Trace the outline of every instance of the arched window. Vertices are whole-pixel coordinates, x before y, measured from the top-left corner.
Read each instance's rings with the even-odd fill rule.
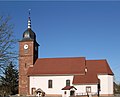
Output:
[[[70,86],[70,80],[66,80],[66,86]]]
[[[48,80],[48,88],[52,88],[53,86],[53,81],[52,80]]]

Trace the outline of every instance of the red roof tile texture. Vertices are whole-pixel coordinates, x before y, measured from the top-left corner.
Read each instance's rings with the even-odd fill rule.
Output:
[[[69,90],[75,88],[73,89],[78,90],[73,86],[65,86],[65,87],[61,89],[63,90]]]
[[[84,75],[75,75],[73,80],[73,84],[93,84],[97,83],[95,84],[99,83],[99,80],[97,76],[98,74],[102,74],[113,75],[113,73],[108,64],[106,60],[86,60],[87,73]]]
[[[49,58],[37,59],[37,60],[33,67],[30,67],[28,71],[28,75],[66,75],[73,74],[71,75],[76,74],[84,74],[84,69],[82,68],[85,68],[85,58],[83,57],[79,57],[81,58]]]
[[[75,75],[73,79],[73,84],[94,84],[98,83],[99,80],[98,79],[96,74],[94,73],[89,73],[91,74],[87,73],[85,74],[87,75]]]
[[[88,69],[89,73],[91,72],[99,74],[106,74],[113,75],[113,73],[106,60],[86,60],[86,65]]]

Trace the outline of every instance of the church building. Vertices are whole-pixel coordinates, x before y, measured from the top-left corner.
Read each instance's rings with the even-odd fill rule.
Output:
[[[28,26],[27,30],[23,33],[23,37],[19,42],[19,95],[29,95],[33,96],[37,95],[37,91],[41,91],[45,93],[45,96],[55,96],[66,97],[80,95],[87,95],[89,94],[94,95],[109,96],[113,95],[113,77],[114,75],[106,59],[96,60],[88,60],[84,57],[78,57],[58,58],[38,58],[38,49],[39,45],[36,39],[36,35],[31,28],[31,20],[29,15],[28,22]]]

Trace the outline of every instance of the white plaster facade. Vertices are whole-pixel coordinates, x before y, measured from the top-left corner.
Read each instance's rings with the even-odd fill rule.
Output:
[[[40,88],[47,94],[58,94],[62,95],[62,90],[61,89],[66,86],[66,80],[70,79],[68,80],[70,80],[70,84],[72,85],[73,76],[72,75],[70,76],[30,76],[30,93],[31,95],[31,90],[32,88],[36,88],[36,89]],[[52,80],[53,82],[53,87],[52,88],[48,88],[48,80]]]
[[[60,95],[65,96],[64,93],[65,92],[61,89],[64,88],[66,85],[66,80],[70,80],[70,85],[75,87],[78,90],[75,90],[75,95],[86,95],[86,87],[90,87],[92,89],[90,90],[93,95],[96,94],[97,94],[98,90],[98,88],[97,84],[90,84],[74,85],[72,84],[73,80],[73,75],[69,75],[67,76],[30,76],[29,78],[30,84],[29,86],[30,94],[32,94],[32,88],[39,89],[37,88],[41,88],[46,94],[56,94]],[[101,92],[100,90],[100,95],[104,95],[108,94],[113,95],[113,75],[98,75],[98,77],[100,80],[100,86]],[[48,80],[52,80],[53,81],[53,85],[52,88],[48,88]],[[66,90],[66,93],[67,91],[66,97],[68,97],[69,94],[70,96],[69,92],[70,94],[69,90]]]
[[[100,80],[100,87],[101,89],[100,94],[103,95],[113,95],[113,75],[98,75],[98,77]]]
[[[93,95],[97,93],[98,89],[97,88],[97,84],[90,84],[92,85],[88,84],[84,84],[86,85],[74,85],[75,88],[77,88],[76,93],[76,95],[87,95],[86,89],[87,87],[91,87],[91,92]]]

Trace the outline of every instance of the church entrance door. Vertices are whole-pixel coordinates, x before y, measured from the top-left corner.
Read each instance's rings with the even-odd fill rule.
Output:
[[[74,96],[75,95],[75,91],[73,90],[70,91],[70,96]]]

